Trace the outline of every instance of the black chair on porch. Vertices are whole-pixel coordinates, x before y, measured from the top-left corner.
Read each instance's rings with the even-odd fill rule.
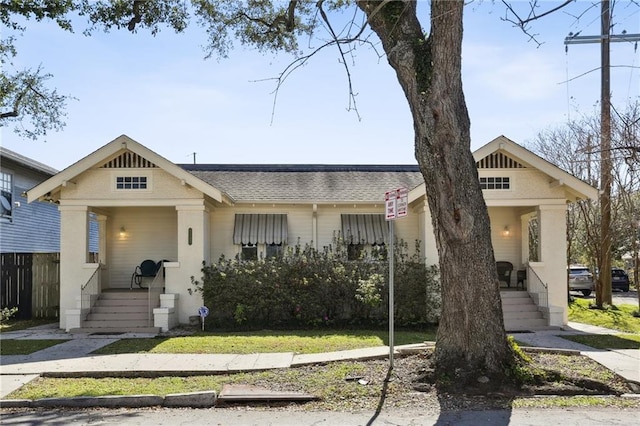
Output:
[[[148,259],[143,261],[140,265],[135,268],[134,272],[131,278],[130,291],[133,287],[134,282],[138,287],[143,288],[142,286],[143,278],[154,278],[158,272],[159,268],[162,264],[161,262],[157,263],[152,260]]]
[[[511,278],[511,274],[513,270],[513,263],[506,261],[497,261],[496,266],[498,274],[498,278],[500,282],[505,282],[510,289]]]

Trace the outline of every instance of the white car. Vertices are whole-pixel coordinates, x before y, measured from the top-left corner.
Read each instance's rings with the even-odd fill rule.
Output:
[[[571,265],[569,268],[569,290],[574,291],[581,292],[585,297],[590,295],[592,291],[594,291],[595,287],[593,275],[586,266],[578,265]]]

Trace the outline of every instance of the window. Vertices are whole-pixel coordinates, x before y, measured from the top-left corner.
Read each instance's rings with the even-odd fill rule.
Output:
[[[277,258],[282,256],[283,252],[283,245],[281,244],[270,244],[266,245],[266,258]]]
[[[347,258],[350,262],[351,261],[361,260],[363,256],[364,245],[362,244],[349,244],[347,248]]]
[[[482,190],[510,190],[510,177],[480,177],[480,185]]]
[[[257,260],[258,258],[257,249],[257,245],[255,244],[242,244],[242,248],[241,257],[242,260]]]
[[[13,197],[13,188],[12,175],[4,172],[0,172],[0,217],[10,220],[12,219]]]
[[[373,260],[384,261],[388,260],[386,245],[384,244],[380,244],[378,245],[373,245],[371,249],[371,256]]]
[[[116,189],[121,190],[147,190],[147,176],[116,176]]]
[[[268,258],[282,256],[284,246],[287,242],[288,237],[287,214],[236,214],[235,218],[233,238],[233,243],[240,246],[242,260],[255,260],[259,258]]]

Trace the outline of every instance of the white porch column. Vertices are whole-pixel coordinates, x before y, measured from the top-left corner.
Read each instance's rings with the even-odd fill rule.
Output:
[[[521,238],[521,266],[524,270],[524,266],[527,265],[531,258],[529,250],[530,249],[529,244],[530,235],[529,234],[529,223],[532,218],[535,217],[535,213],[531,213],[520,216]]]
[[[187,324],[190,316],[197,315],[199,307],[203,305],[202,294],[198,293],[189,294],[187,289],[192,288],[191,277],[200,282],[202,275],[201,270],[203,261],[210,262],[209,211],[204,205],[198,206],[176,206],[177,214],[177,243],[179,268],[167,268],[166,287],[165,293],[172,294],[180,294],[177,303],[179,323]]]
[[[98,240],[99,238],[98,247],[98,262],[103,265],[101,272],[101,280],[103,288],[110,286],[110,281],[108,264],[107,251],[107,222],[108,218],[104,215],[97,215],[96,217],[98,225]]]
[[[67,329],[67,310],[76,309],[76,301],[81,297],[81,288],[86,282],[88,278],[84,266],[88,259],[88,241],[89,229],[88,210],[86,206],[61,206],[59,207],[60,215],[60,328]]]
[[[542,205],[538,207],[539,229],[540,239],[539,243],[540,257],[539,261],[544,265],[541,278],[548,286],[549,308],[549,321],[551,326],[562,326],[567,324],[568,318],[566,278],[567,259],[566,228],[566,203],[556,205]]]

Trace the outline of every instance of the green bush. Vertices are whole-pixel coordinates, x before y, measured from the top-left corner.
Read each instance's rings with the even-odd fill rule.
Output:
[[[3,322],[9,319],[17,313],[18,309],[17,307],[13,307],[9,308],[10,307],[5,307],[0,310],[0,322]]]
[[[204,304],[210,308],[210,314],[206,320],[209,327],[222,328],[309,328],[347,326],[381,326],[388,323],[388,261],[382,261],[365,252],[358,261],[347,261],[347,246],[337,238],[334,244],[321,250],[299,245],[288,249],[281,257],[246,261],[221,257],[215,264],[203,266],[201,281],[194,281],[195,290],[203,293]],[[395,324],[400,327],[438,323],[440,308],[440,291],[436,267],[425,265],[420,253],[420,245],[416,242],[416,253],[409,257],[406,243],[400,242],[395,245],[395,272],[394,286]]]

